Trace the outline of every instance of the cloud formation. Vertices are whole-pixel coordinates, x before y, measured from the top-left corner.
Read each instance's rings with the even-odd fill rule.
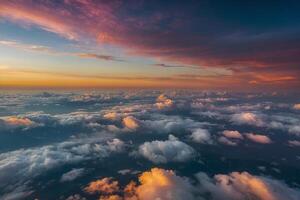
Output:
[[[67,182],[72,181],[78,178],[84,174],[85,170],[84,168],[79,168],[77,169],[72,169],[72,170],[67,172],[63,174],[60,180],[62,182]]]
[[[164,109],[171,108],[174,104],[174,103],[170,98],[169,99],[166,95],[162,94],[158,96],[156,100],[158,102],[154,105],[156,105],[158,109]]]
[[[299,195],[300,190],[290,188],[286,184],[276,180],[264,177],[254,176],[246,172],[233,172],[227,175],[221,174],[214,176],[214,179],[209,178],[206,174],[202,173],[198,173],[197,177],[200,183],[200,190],[204,192],[209,192],[214,200],[233,200],[248,199],[271,200],[279,200],[283,199],[290,200],[296,200]]]
[[[139,154],[146,158],[154,163],[158,163],[177,162],[183,162],[191,160],[195,155],[195,151],[193,148],[186,144],[178,140],[178,139],[171,135],[169,135],[169,139],[165,141],[159,141],[145,142],[144,144],[140,145],[138,150]]]
[[[2,1],[0,5],[2,18],[21,25],[29,27],[33,26],[58,35],[73,41],[96,41],[101,44],[108,44],[125,49],[128,54],[147,56],[152,57],[158,60],[169,61],[186,65],[193,65],[211,67],[221,67],[232,70],[238,77],[232,76],[236,80],[258,84],[283,83],[295,85],[299,83],[298,57],[299,49],[297,43],[299,39],[299,31],[296,23],[292,20],[285,21],[281,19],[297,18],[299,5],[295,2],[284,3],[280,2],[270,7],[266,4],[262,4],[258,2],[253,2],[253,6],[246,7],[238,2],[231,2],[232,6],[226,8],[231,15],[220,12],[225,9],[223,4],[214,5],[204,2],[166,2],[162,3],[142,1],[137,2],[131,1],[126,3],[117,1],[94,1],[88,0],[84,1],[72,0],[57,2],[39,0],[34,2],[30,2],[23,0],[12,0],[10,1]],[[268,9],[269,15],[265,16],[262,12],[257,11],[257,7],[263,10]],[[94,55],[95,58],[113,59],[111,58]],[[285,48],[285,52],[277,50]],[[288,13],[283,10],[290,9]],[[215,12],[221,14],[216,16]],[[248,16],[252,16],[249,20]]]
[[[199,143],[203,143],[212,144],[213,142],[211,135],[208,131],[208,130],[200,128],[199,128],[195,130],[194,130],[190,136],[191,139],[195,142]]]
[[[202,172],[196,173],[197,184],[193,184],[189,179],[176,175],[174,171],[157,168],[153,168],[149,171],[143,172],[139,177],[139,183],[131,182],[119,193],[118,181],[113,181],[109,178],[106,178],[99,180],[101,187],[100,191],[104,191],[104,195],[100,195],[100,199],[135,200],[151,200],[155,199],[170,200],[183,200],[181,199],[194,200],[205,199],[209,196],[211,200],[237,200],[246,199],[269,200],[297,200],[300,193],[299,189],[292,188],[280,181],[265,177],[252,175],[247,172],[233,172],[229,174],[217,174],[212,178]],[[102,189],[103,185],[107,187]]]
[[[264,144],[268,144],[272,143],[272,141],[268,136],[257,134],[251,133],[247,133],[246,136],[248,139],[254,142]]]
[[[124,118],[123,117],[122,123],[123,121],[123,125],[130,130],[134,130],[138,128],[139,128],[140,124],[139,126],[139,121],[135,118],[132,116],[128,116]]]
[[[84,190],[89,193],[92,194],[97,193],[101,193],[106,195],[115,193],[119,191],[119,186],[117,181],[115,181],[111,178],[102,178],[104,179],[94,181],[90,183],[89,184]]]
[[[244,113],[233,114],[231,118],[231,120],[233,123],[240,124],[246,124],[258,126],[263,126],[264,124],[263,120],[257,115],[253,113],[249,112],[242,112]]]
[[[226,130],[222,132],[223,135],[228,138],[237,139],[243,139],[243,137],[241,133],[238,132],[240,131],[236,131]]]

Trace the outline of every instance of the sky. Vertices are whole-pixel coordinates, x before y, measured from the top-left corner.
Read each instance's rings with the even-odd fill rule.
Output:
[[[131,0],[127,1],[65,0],[0,0],[0,88],[147,88],[185,88],[239,90],[297,90],[300,84],[300,3],[296,1],[171,1],[153,1]]]

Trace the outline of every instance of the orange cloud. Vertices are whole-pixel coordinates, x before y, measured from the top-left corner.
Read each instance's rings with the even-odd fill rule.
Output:
[[[26,127],[34,125],[34,122],[27,118],[22,118],[13,116],[11,117],[5,118],[4,120],[6,123],[7,124],[11,126],[18,127],[18,126],[22,126]]]
[[[265,200],[279,200],[273,193],[271,188],[268,185],[268,184],[261,179],[257,177],[253,176],[246,172],[241,173],[237,172],[234,172],[228,175],[216,175],[215,178],[217,182],[218,187],[224,192],[230,196],[234,199],[244,199],[244,197],[248,195],[251,196],[256,199]]]
[[[246,137],[250,140],[254,142],[264,144],[268,144],[272,143],[271,139],[268,137],[264,135],[255,134],[251,133],[247,133],[249,134],[246,134]]]
[[[164,200],[187,199],[194,199],[191,193],[192,187],[188,181],[183,178],[176,175],[173,171],[156,168],[152,168],[150,171],[142,173],[139,178],[139,185],[132,181],[124,188],[122,197],[116,194],[118,190],[113,190],[109,189],[109,192],[104,192],[107,194],[99,196],[101,200],[149,200],[160,199]],[[107,185],[106,180],[105,183]]]
[[[300,110],[300,102],[299,104],[296,104],[292,107],[296,110]]]
[[[224,132],[223,130],[223,135],[228,138],[241,139],[243,139],[243,136],[237,131],[233,131],[225,130]]]
[[[149,171],[143,172],[139,177],[139,183],[132,181],[124,187],[123,191],[115,190],[110,190],[100,196],[100,200],[152,200],[156,199],[167,200],[180,200],[185,199],[189,200],[204,199],[208,196],[213,200],[230,200],[252,199],[267,200],[296,200],[300,193],[298,189],[288,187],[285,183],[265,177],[251,175],[247,172],[233,172],[229,174],[218,174],[211,178],[202,172],[196,174],[196,179],[198,183],[193,184],[185,177],[178,176],[171,170],[166,170],[158,168],[153,168]]]
[[[101,193],[106,195],[115,193],[119,191],[118,181],[113,181],[112,178],[103,178],[103,179],[91,182],[84,190],[89,193],[92,194],[97,193]]]
[[[139,123],[137,119],[131,116],[126,116],[128,117],[123,118],[122,123],[123,121],[124,126],[129,129],[132,129],[133,130],[138,128],[139,127]]]
[[[159,95],[161,96],[158,96],[156,100],[158,102],[154,105],[156,105],[158,109],[170,108],[171,107],[174,105],[173,101],[169,98],[163,94]]]

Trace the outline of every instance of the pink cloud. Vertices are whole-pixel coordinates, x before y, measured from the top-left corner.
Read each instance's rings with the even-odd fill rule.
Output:
[[[246,137],[250,140],[254,142],[264,144],[268,144],[272,143],[272,141],[268,136],[251,133],[247,133],[249,134],[246,134]]]
[[[94,42],[105,43],[124,48],[127,54],[147,56],[160,60],[193,65],[212,67],[221,67],[231,69],[240,76],[246,77],[245,83],[253,83],[268,84],[274,81],[279,84],[297,85],[299,72],[298,68],[288,66],[298,66],[300,62],[298,57],[300,50],[295,37],[286,33],[286,39],[280,35],[267,32],[262,36],[238,35],[233,40],[232,36],[236,33],[228,33],[211,27],[219,27],[215,21],[205,21],[200,24],[197,20],[199,16],[192,12],[185,12],[186,17],[173,6],[169,6],[165,9],[158,8],[148,13],[138,14],[134,11],[139,11],[146,7],[148,2],[142,2],[126,3],[119,1],[66,0],[59,3],[55,1],[38,1],[13,0],[0,2],[0,15],[6,19],[27,26],[37,26],[44,30],[55,33],[71,40],[89,40]],[[284,71],[283,77],[273,76],[263,77],[255,74],[257,70],[264,70],[271,74],[275,73],[280,74]],[[88,55],[89,57],[105,59],[111,59],[105,56],[93,55]],[[192,9],[187,5],[183,3],[183,11],[189,11],[184,9]],[[277,49],[285,49],[284,53]],[[202,27],[201,31],[197,27]],[[282,66],[287,66],[283,70]]]

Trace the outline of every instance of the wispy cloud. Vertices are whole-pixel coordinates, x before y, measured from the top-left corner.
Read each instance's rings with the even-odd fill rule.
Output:
[[[117,62],[125,61],[120,58],[110,55],[99,54],[93,53],[81,53],[63,52],[59,51],[47,46],[32,44],[28,44],[12,40],[0,40],[0,45],[1,45],[14,48],[19,49],[26,51],[42,53],[53,55],[64,56],[74,56],[87,59],[95,59],[107,61],[119,61]]]
[[[81,57],[82,58],[92,58],[101,60],[110,61],[125,61],[121,59],[114,56],[108,55],[99,54],[91,53],[79,53],[74,55]]]

